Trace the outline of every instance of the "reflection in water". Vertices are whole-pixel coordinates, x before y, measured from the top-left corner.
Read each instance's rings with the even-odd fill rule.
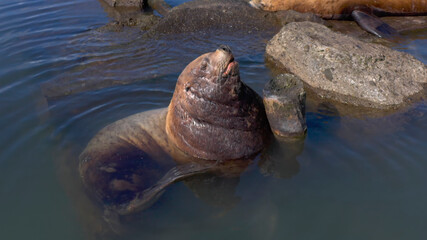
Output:
[[[261,173],[265,176],[271,176],[277,178],[290,178],[297,174],[300,170],[300,166],[296,158],[302,153],[304,146],[304,139],[283,139],[276,137],[271,142],[261,154],[261,159],[258,164]]]
[[[219,176],[216,174],[209,173],[192,177],[184,181],[185,185],[192,190],[196,197],[200,199],[210,205],[224,209],[231,209],[240,201],[239,197],[235,196],[235,192],[237,187],[239,183],[239,176],[233,176],[235,177],[227,176]]]
[[[307,123],[308,131],[314,132],[316,137],[318,131],[325,132],[331,135],[333,135],[340,129],[341,125],[341,120],[340,113],[333,103],[323,102],[318,103],[316,102],[310,102],[308,105]]]

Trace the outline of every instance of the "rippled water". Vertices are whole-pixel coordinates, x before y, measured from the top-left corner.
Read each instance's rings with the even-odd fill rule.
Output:
[[[99,211],[84,197],[77,174],[77,157],[91,137],[104,126],[116,120],[141,111],[168,106],[179,73],[187,63],[202,53],[212,50],[221,43],[230,44],[241,66],[242,79],[259,92],[272,74],[264,62],[263,51],[267,35],[232,36],[187,34],[147,41],[137,29],[125,28],[123,32],[104,32],[96,30],[111,20],[97,0],[48,1],[39,0],[23,1],[1,0],[0,7],[0,131],[0,239],[89,239],[100,227]],[[238,179],[217,183],[222,187],[197,187],[197,181],[176,184],[169,188],[154,206],[132,219],[127,219],[125,235],[110,237],[124,239],[262,239],[425,239],[427,213],[426,200],[427,161],[425,144],[427,139],[427,105],[424,101],[416,102],[408,108],[381,118],[359,118],[341,115],[332,104],[310,101],[307,114],[308,134],[303,143],[285,144],[272,153],[280,159],[271,161],[258,160]],[[427,31],[407,34],[407,41],[395,48],[410,53],[427,64]],[[175,5],[182,1],[168,1]]]

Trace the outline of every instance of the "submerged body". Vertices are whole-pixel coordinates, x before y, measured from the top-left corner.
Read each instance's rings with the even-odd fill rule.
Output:
[[[300,12],[312,12],[325,19],[340,19],[349,18],[354,10],[369,11],[376,13],[388,15],[421,15],[427,13],[427,0],[251,0],[250,4],[255,7],[268,11],[293,10]]]

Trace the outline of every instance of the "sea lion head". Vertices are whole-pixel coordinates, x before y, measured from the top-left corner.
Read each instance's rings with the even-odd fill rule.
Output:
[[[193,61],[184,69],[178,79],[173,97],[169,106],[166,122],[166,131],[169,137],[176,145],[180,149],[186,153],[196,157],[211,160],[224,160],[245,158],[253,155],[261,150],[266,136],[269,132],[269,127],[262,101],[258,94],[248,87],[240,80],[239,65],[235,60],[231,50],[228,46],[221,45],[216,51],[204,54]]]
[[[178,80],[177,88],[183,86],[186,93],[185,96],[192,98],[194,94],[208,100],[214,101],[227,102],[237,94],[236,88],[240,88],[242,83],[240,80],[239,71],[239,65],[235,60],[230,48],[229,46],[221,45],[215,52],[207,53],[202,55],[190,63],[181,74]],[[231,92],[224,91],[226,88]]]

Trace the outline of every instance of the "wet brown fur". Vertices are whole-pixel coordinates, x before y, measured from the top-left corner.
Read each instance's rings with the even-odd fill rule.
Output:
[[[421,15],[427,13],[427,0],[252,0],[250,4],[266,11],[293,10],[300,12],[312,12],[325,19],[337,19],[348,18],[353,10],[357,10],[359,9],[373,11],[385,15]]]

